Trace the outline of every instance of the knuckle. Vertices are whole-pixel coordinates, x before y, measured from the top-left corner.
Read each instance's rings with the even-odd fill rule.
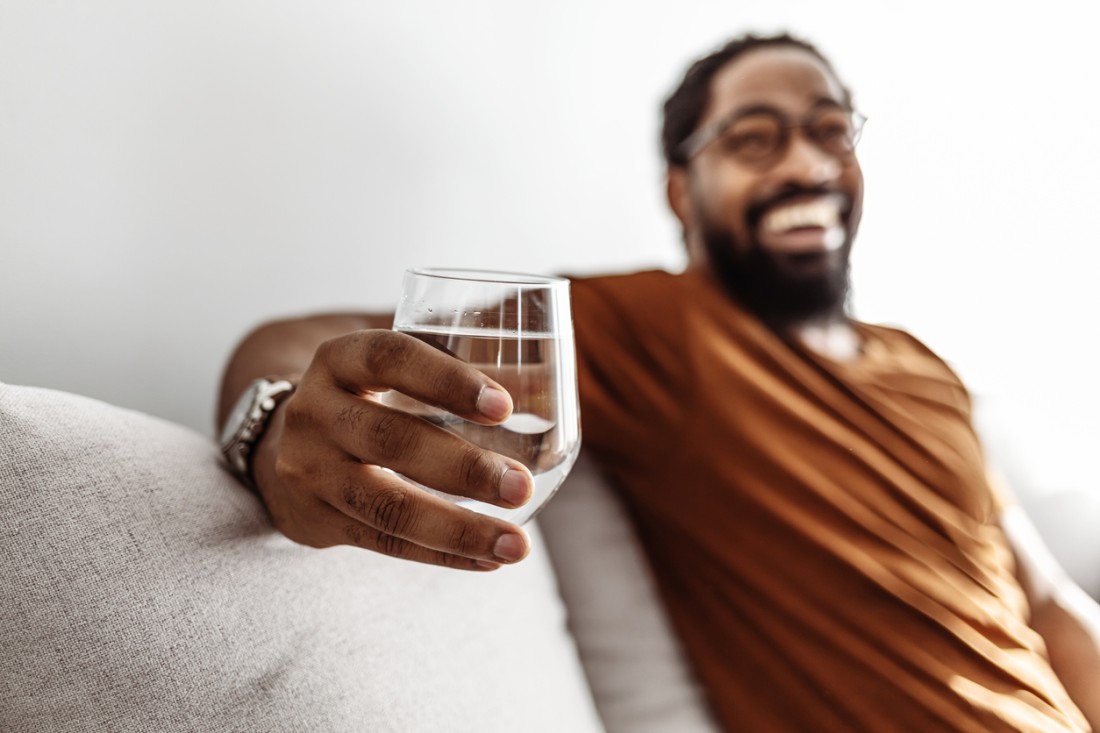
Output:
[[[451,533],[447,546],[449,553],[460,556],[469,557],[474,555],[480,543],[480,536],[474,527],[467,523],[461,523],[455,527]]]
[[[343,535],[348,544],[359,546],[366,546],[373,531],[361,524],[356,522],[346,522],[343,526]]]
[[[280,407],[283,414],[283,432],[300,433],[308,433],[318,424],[319,418],[323,416],[328,408],[329,396],[325,391],[325,387],[314,385],[312,381],[303,379],[302,383],[284,402]]]
[[[377,550],[383,554],[400,559],[405,559],[410,556],[413,548],[412,543],[401,539],[395,536],[380,531],[376,533],[374,543]]]
[[[340,491],[340,496],[345,505],[357,513],[362,513],[366,508],[368,504],[368,491],[364,486],[348,478],[343,484]]]
[[[320,365],[331,365],[337,357],[337,353],[341,350],[342,338],[336,337],[323,342],[315,349],[313,363]]]
[[[365,511],[369,522],[376,528],[387,535],[396,535],[405,534],[415,521],[416,510],[409,490],[396,488],[379,491],[371,498]]]
[[[483,450],[473,445],[463,447],[463,452],[458,464],[464,485],[482,495],[493,494],[500,476],[501,472],[494,460]]]
[[[469,410],[474,410],[478,392],[478,388],[471,389],[471,384],[468,376],[459,365],[455,363],[454,368],[443,368],[436,374],[432,383],[433,394],[437,395],[441,400],[445,400],[456,405],[460,404]]]
[[[292,486],[297,485],[305,478],[306,473],[298,463],[290,461],[280,455],[276,459],[274,467],[274,474],[279,483],[286,486]]]
[[[420,445],[420,441],[409,418],[401,413],[388,411],[382,412],[372,419],[369,425],[363,432],[367,440],[370,455],[378,461],[391,461],[417,453]]]
[[[387,373],[401,368],[409,362],[415,341],[410,337],[387,331],[381,331],[371,333],[363,337],[365,342],[364,355],[364,367],[369,374],[376,375]]]
[[[293,455],[297,461],[308,457],[309,452],[301,450],[305,446],[325,439],[324,433],[317,429],[324,424],[317,418],[324,413],[314,398],[296,393],[289,398],[281,408],[283,412],[279,448],[279,455]]]
[[[438,551],[434,551],[428,561],[447,568],[466,568],[470,562],[466,558],[460,557],[446,552]]]
[[[334,419],[337,430],[355,432],[359,432],[363,425],[367,420],[367,408],[362,404],[356,403],[352,403],[342,407],[337,411]]]

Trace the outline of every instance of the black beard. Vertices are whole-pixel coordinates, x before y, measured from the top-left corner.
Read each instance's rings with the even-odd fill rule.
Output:
[[[747,248],[740,247],[732,234],[704,224],[702,235],[714,274],[732,297],[774,330],[785,330],[808,321],[845,317],[850,285],[849,255],[851,248],[851,236],[846,240],[840,249],[832,253],[797,255],[780,255],[769,252],[754,238],[747,242]],[[832,262],[821,262],[821,258],[832,258]]]

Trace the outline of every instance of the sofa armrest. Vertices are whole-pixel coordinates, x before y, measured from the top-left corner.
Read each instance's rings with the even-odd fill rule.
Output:
[[[260,502],[221,468],[218,451],[209,439],[172,423],[70,394],[0,384],[0,729],[14,733],[97,731],[372,731],[402,733],[528,731],[597,733],[602,730],[564,620],[565,616],[537,531],[532,531],[532,554],[524,563],[491,573],[468,573],[407,562],[348,547],[318,550],[296,545],[274,531]]]

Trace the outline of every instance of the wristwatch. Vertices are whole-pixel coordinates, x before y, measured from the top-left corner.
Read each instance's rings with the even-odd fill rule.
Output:
[[[263,435],[270,418],[278,404],[293,392],[295,386],[287,380],[271,380],[262,378],[254,381],[246,388],[230,413],[222,430],[220,441],[221,449],[227,461],[230,471],[247,486],[254,490],[255,486],[251,470],[251,460],[253,449]]]

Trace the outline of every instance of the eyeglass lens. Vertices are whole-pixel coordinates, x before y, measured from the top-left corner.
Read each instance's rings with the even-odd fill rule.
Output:
[[[737,158],[747,162],[761,162],[774,157],[786,149],[790,142],[793,128],[799,128],[807,138],[825,152],[840,157],[848,156],[853,150],[858,137],[857,120],[846,110],[829,108],[818,112],[800,124],[790,123],[777,113],[761,111],[751,113],[734,120],[719,137],[719,143],[725,151]]]

